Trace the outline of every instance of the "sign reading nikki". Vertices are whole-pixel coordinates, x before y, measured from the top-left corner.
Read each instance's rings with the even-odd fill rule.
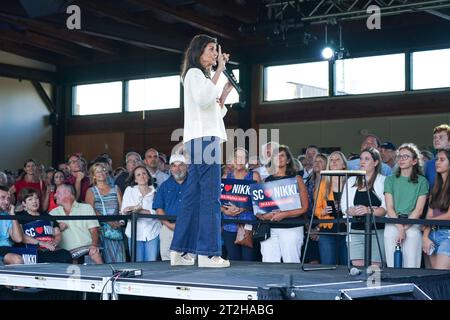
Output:
[[[37,262],[37,249],[36,245],[31,247],[11,247],[10,250],[11,253],[14,253],[22,256],[25,265],[26,264],[36,264]]]
[[[222,205],[228,204],[230,203],[240,208],[251,208],[252,204],[250,190],[250,186],[256,182],[252,180],[226,179],[222,179],[221,186],[221,195],[220,199]]]
[[[253,210],[255,214],[264,214],[275,210],[286,211],[302,208],[298,188],[297,178],[292,178],[264,183],[255,183],[250,186],[253,205]]]
[[[54,230],[51,221],[38,220],[27,223],[26,222],[23,226],[24,233],[29,236],[43,242],[47,242],[53,240],[54,238]]]

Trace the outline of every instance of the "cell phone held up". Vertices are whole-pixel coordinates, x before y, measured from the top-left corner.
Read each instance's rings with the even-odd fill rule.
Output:
[[[331,200],[328,200],[327,202],[327,206],[331,207],[331,211],[332,210],[330,214],[336,217],[337,215],[337,210],[335,202]]]

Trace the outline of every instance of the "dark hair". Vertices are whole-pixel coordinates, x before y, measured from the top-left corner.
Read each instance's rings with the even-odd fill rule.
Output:
[[[91,166],[96,163],[103,163],[109,165],[109,161],[108,158],[100,156],[99,156],[93,160],[90,164]]]
[[[364,140],[362,141],[366,141],[366,139],[370,137],[375,138],[375,139],[377,143],[377,147],[380,147],[382,143],[380,138],[374,134],[368,134],[364,136]]]
[[[49,167],[45,170],[45,174],[46,173],[54,172],[53,173],[56,171],[55,168],[51,167]]]
[[[39,199],[39,195],[38,190],[37,190],[33,188],[24,188],[19,192],[18,199],[21,202],[23,202],[28,198],[34,195],[35,194]]]
[[[80,153],[74,153],[72,154],[71,154],[67,157],[66,162],[68,164],[71,157],[76,157],[80,160],[81,160],[82,154]]]
[[[133,186],[138,184],[135,181],[135,171],[140,168],[144,169],[147,173],[149,177],[148,186],[154,185],[154,180],[148,169],[144,166],[142,165],[138,165],[129,175],[129,176],[126,181],[126,186]]]
[[[57,169],[59,170],[56,170],[54,171],[54,175],[53,175],[51,183],[52,185],[56,185],[55,183],[55,179],[56,173],[60,173],[64,176],[63,177],[65,181],[66,177],[65,173],[61,170]]]
[[[280,145],[278,148],[278,153],[273,153],[272,158],[274,155],[278,155],[279,153],[284,151],[286,155],[287,160],[286,169],[286,176],[290,176],[298,174],[295,168],[295,165],[293,161],[293,157],[291,152],[288,146],[286,145]]]
[[[19,169],[18,174],[18,179],[16,180],[23,180],[26,174],[27,174],[25,170],[26,165],[30,162],[32,162],[36,167],[38,164],[36,160],[30,158],[24,162],[23,167],[22,169]]]
[[[305,150],[312,148],[316,149],[319,153],[320,152],[319,147],[317,145],[311,144],[307,146]]]
[[[372,190],[377,176],[381,171],[382,162],[381,157],[381,156],[378,150],[374,148],[366,148],[361,151],[360,155],[365,152],[368,152],[371,156],[374,161],[378,161],[378,163],[375,168],[375,171],[373,175],[369,181],[367,181],[368,186],[369,190]],[[362,176],[358,176],[353,187],[355,186],[359,189],[361,189],[365,187]]]
[[[31,162],[36,166],[38,165],[37,161],[34,161],[36,160],[29,158],[31,159],[26,160],[23,165],[23,168],[25,168],[28,163]]]
[[[417,160],[417,162],[412,168],[411,174],[409,178],[409,181],[414,183],[418,183],[418,177],[419,175],[423,175],[423,163],[420,154],[420,152],[416,145],[412,143],[403,143],[397,150],[397,154],[398,156],[400,150],[405,149],[411,152],[412,154],[413,159]],[[399,166],[395,171],[395,176],[398,178],[401,174],[401,170]]]
[[[210,71],[205,69],[200,62],[200,58],[205,48],[209,43],[213,43],[217,44],[217,39],[204,34],[200,34],[195,36],[191,41],[188,48],[185,52],[182,67],[181,76],[183,80],[187,72],[190,68],[199,68],[204,73],[207,78],[210,78]]]
[[[4,191],[5,192],[9,192],[9,188],[8,187],[4,185],[0,185],[0,190]]]
[[[440,173],[436,173],[435,183],[430,196],[430,208],[435,209],[439,209],[442,211],[448,211],[450,204],[450,180],[448,174],[446,181],[443,181],[442,174]],[[450,149],[441,149],[437,150],[437,155],[441,152],[445,153],[446,156],[449,162],[450,160]]]

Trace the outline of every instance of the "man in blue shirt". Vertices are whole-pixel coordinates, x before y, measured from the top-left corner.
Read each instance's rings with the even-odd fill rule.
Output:
[[[171,174],[169,178],[160,185],[157,191],[153,204],[153,209],[160,215],[177,215],[181,210],[181,201],[187,185],[187,170],[186,161],[183,155],[175,154],[170,157],[170,170]],[[173,234],[175,226],[175,222],[171,222],[167,220],[162,220],[163,225],[160,232],[160,253],[162,261],[170,260],[170,246],[173,238]]]
[[[23,260],[21,256],[17,254],[8,252],[12,244],[11,240],[17,243],[21,243],[23,239],[23,234],[22,229],[19,224],[17,220],[0,220],[0,260],[3,259],[4,264],[23,264]],[[11,205],[11,197],[6,186],[0,186],[0,215],[8,215],[14,216],[14,206]]]
[[[441,149],[450,148],[450,126],[447,124],[442,124],[434,128],[433,133],[433,146],[435,150]],[[436,163],[435,157],[434,159],[427,161],[424,168],[425,176],[429,182],[430,190],[432,190],[434,184],[436,173],[435,163]]]
[[[366,135],[364,140],[362,141],[360,151],[361,151],[368,148],[374,148],[378,150],[379,151],[381,143],[380,139],[376,136],[372,134],[367,134],[369,135]],[[360,158],[348,161],[348,169],[351,170],[359,170],[360,168]],[[381,174],[385,176],[389,176],[392,174],[392,170],[387,164],[383,163],[382,164]]]

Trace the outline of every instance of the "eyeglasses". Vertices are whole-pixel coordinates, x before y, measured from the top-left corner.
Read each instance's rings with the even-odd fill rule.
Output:
[[[104,173],[108,171],[105,169],[101,169],[99,170],[95,170],[95,173]]]
[[[399,160],[409,160],[407,159],[412,158],[412,156],[408,154],[400,154],[396,156],[396,160],[398,161]]]

